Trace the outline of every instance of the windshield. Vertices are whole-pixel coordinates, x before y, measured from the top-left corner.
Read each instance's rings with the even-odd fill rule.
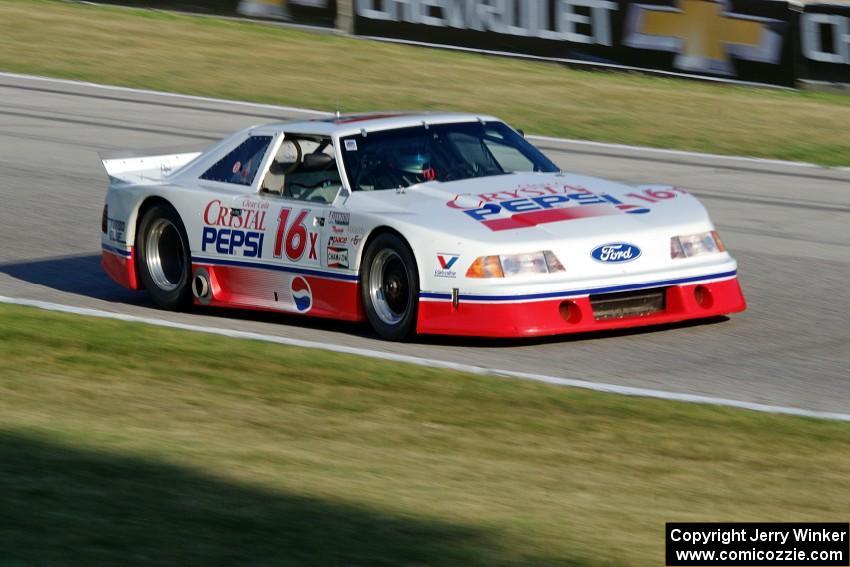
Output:
[[[428,181],[450,181],[520,172],[557,172],[558,168],[539,151],[510,128],[501,122],[472,122],[421,126],[360,134],[342,138],[343,160],[352,190],[359,191],[394,189]]]

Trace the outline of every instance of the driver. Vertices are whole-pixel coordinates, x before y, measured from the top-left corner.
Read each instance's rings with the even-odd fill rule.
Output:
[[[435,180],[437,176],[437,172],[432,165],[430,155],[425,151],[418,149],[400,149],[390,161],[390,166],[398,170],[405,179],[411,179],[408,185]]]
[[[438,171],[433,167],[430,154],[420,146],[389,149],[387,158],[379,158],[374,155],[364,156],[361,173],[357,177],[357,186],[369,190],[378,190],[393,189],[410,186],[437,179]]]

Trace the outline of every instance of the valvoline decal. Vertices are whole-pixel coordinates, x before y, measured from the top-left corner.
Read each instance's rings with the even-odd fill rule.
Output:
[[[296,276],[291,280],[290,287],[292,296],[296,309],[300,312],[305,312],[309,311],[312,305],[312,291],[306,279],[300,276]]]
[[[601,245],[594,248],[591,252],[591,256],[597,261],[603,263],[623,263],[636,260],[641,254],[641,249],[634,244],[622,243],[610,243]]]

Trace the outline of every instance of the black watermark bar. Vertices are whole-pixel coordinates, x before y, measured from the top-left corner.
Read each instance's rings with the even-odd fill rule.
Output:
[[[671,567],[699,567],[703,566],[756,567],[794,566],[809,567],[831,567],[850,566],[850,524],[846,523],[666,523],[666,566]]]

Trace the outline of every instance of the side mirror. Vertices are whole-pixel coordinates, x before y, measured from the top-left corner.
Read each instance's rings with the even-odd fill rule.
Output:
[[[518,129],[517,132],[524,138],[525,138],[525,134],[524,130],[520,129]]]

